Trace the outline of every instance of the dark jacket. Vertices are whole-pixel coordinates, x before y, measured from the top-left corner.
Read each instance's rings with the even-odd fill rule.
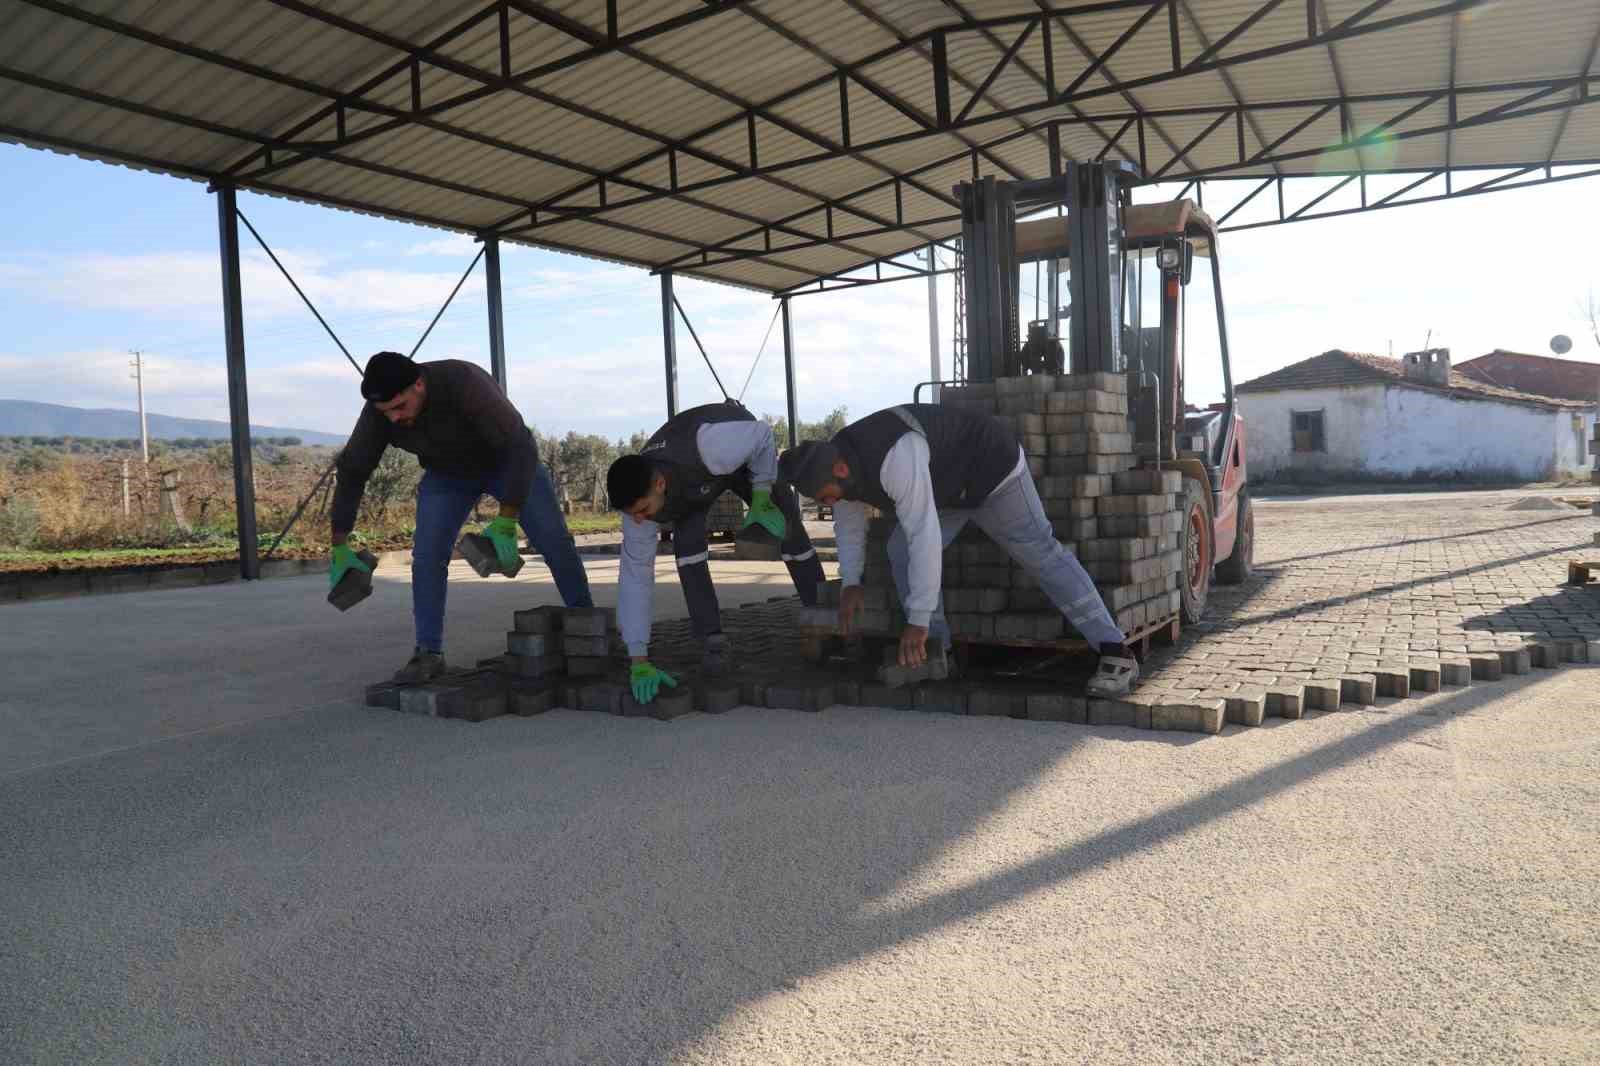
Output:
[[[422,468],[449,476],[472,478],[503,474],[504,494],[500,502],[519,508],[523,505],[539,461],[536,441],[517,411],[484,369],[463,360],[437,360],[418,364],[426,383],[427,401],[414,426],[405,428],[393,424],[370,403],[366,404],[337,463],[337,484],[332,507],[332,524],[336,533],[352,530],[365,486],[389,445],[416,454]]]

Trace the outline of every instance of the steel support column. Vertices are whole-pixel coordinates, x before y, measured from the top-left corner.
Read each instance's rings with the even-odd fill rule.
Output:
[[[799,421],[798,416],[795,381],[794,360],[795,355],[790,302],[790,297],[781,297],[781,308],[787,407],[788,437],[788,447],[795,447],[798,442]]]
[[[486,276],[491,374],[503,393],[508,392],[505,352],[503,311],[498,237],[484,237],[484,253]]]
[[[231,437],[241,577],[256,580],[260,575],[251,440],[248,408],[240,260],[235,189],[230,185],[218,185],[215,190],[217,197],[226,359],[228,374]]]
[[[928,279],[929,341],[930,349],[930,381],[941,380],[939,341],[937,283],[936,245],[930,243],[927,248],[928,264],[929,268]],[[938,386],[934,386],[934,397],[938,396]]]
[[[673,290],[673,273],[664,270],[661,274],[662,323],[664,354],[666,397],[668,418],[674,417],[678,411],[678,388],[675,337],[676,311]]]

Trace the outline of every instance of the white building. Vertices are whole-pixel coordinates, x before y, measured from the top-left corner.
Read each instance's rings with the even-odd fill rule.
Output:
[[[1246,426],[1246,457],[1251,481],[1302,481],[1419,480],[1499,482],[1540,481],[1589,477],[1588,445],[1596,407],[1592,401],[1551,398],[1492,385],[1452,371],[1447,348],[1407,354],[1403,360],[1332,350],[1245,383],[1235,391]]]

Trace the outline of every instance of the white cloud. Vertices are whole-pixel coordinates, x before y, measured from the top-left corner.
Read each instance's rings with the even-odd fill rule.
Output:
[[[124,255],[94,254],[0,264],[0,284],[32,297],[80,309],[117,311],[207,321],[220,319],[220,263],[214,254],[191,252],[155,252]],[[314,252],[286,249],[275,253],[313,303],[331,320],[334,312],[432,313],[449,294],[461,275],[448,273],[370,268],[332,269],[326,258]],[[258,251],[243,254],[241,268],[247,320],[271,319],[291,314],[308,315],[300,299],[267,256]],[[484,293],[482,274],[477,271],[463,286],[460,295]]]
[[[448,234],[428,240],[411,244],[403,253],[407,256],[416,256],[429,255],[471,258],[477,254],[479,244],[473,237],[463,234]]]
[[[636,268],[603,265],[590,268],[547,267],[516,272],[519,283],[506,286],[508,299],[544,299],[574,297],[597,297],[609,294],[621,294],[635,289],[648,290],[653,281],[644,271]]]

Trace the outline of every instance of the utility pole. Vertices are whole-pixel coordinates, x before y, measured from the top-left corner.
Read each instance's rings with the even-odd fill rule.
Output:
[[[142,457],[144,464],[148,467],[149,456],[147,423],[143,399],[142,378],[142,350],[133,350],[129,353],[135,357],[130,363],[134,371],[132,376],[137,384],[138,408],[139,413]]]

